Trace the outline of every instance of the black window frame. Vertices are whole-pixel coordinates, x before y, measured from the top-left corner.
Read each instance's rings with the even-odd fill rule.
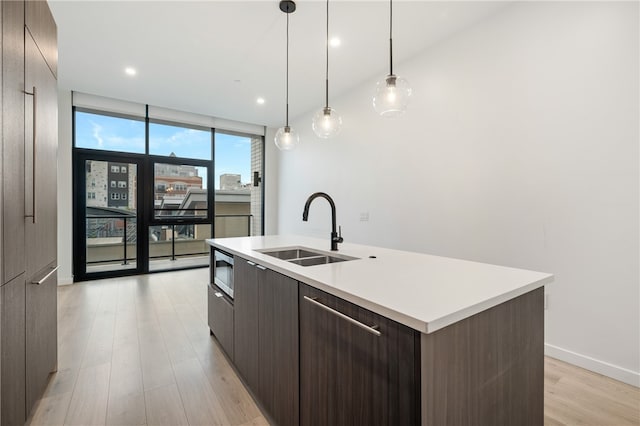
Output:
[[[87,183],[81,175],[84,171],[84,166],[80,167],[81,160],[90,157],[100,161],[116,161],[121,158],[123,162],[137,164],[138,175],[136,203],[137,209],[138,239],[137,268],[104,272],[86,272],[86,237],[84,232],[78,232],[78,225],[73,226],[74,281],[80,281],[103,278],[161,272],[166,270],[150,270],[150,261],[148,244],[150,228],[154,226],[197,225],[210,225],[211,233],[210,238],[216,238],[216,226],[215,153],[216,133],[234,135],[252,138],[260,138],[262,146],[261,171],[261,228],[253,235],[264,235],[265,223],[264,177],[265,173],[265,137],[258,134],[239,132],[172,121],[149,118],[147,105],[145,117],[90,108],[72,106],[73,194],[82,189],[87,194]],[[176,216],[156,217],[154,201],[156,188],[154,178],[156,163],[204,167],[207,171],[206,187],[207,211],[206,215],[185,217]],[[80,147],[76,147],[76,112],[133,120],[144,123],[144,131],[145,145],[144,152],[132,152]],[[183,157],[150,154],[149,144],[150,134],[150,125],[154,123],[189,129],[203,130],[210,133],[211,159],[198,159]],[[76,225],[86,209],[86,201],[84,193],[82,197],[73,196],[73,220]],[[182,269],[200,268],[204,266],[186,266]],[[108,188],[111,183],[107,182],[104,189]],[[77,255],[82,251],[82,256]]]
[[[205,164],[214,162],[211,160],[196,160],[179,157],[151,156],[147,156],[148,166],[145,171],[145,180],[150,183],[146,192],[145,205],[150,206],[146,215],[147,226],[197,224],[213,224],[215,205],[213,185],[214,164]],[[155,178],[155,164],[187,165],[185,166],[205,167],[207,170],[207,178],[206,182],[207,188],[207,214],[201,217],[187,216],[188,217],[172,216],[155,216],[156,209],[154,203],[156,190],[154,178]]]

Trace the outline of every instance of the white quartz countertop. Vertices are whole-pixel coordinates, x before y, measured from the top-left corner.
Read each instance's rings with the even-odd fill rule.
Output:
[[[339,244],[339,252],[331,252],[329,238],[323,239],[289,235],[208,239],[208,244],[266,267],[375,312],[424,333],[430,333],[533,290],[553,281],[552,274],[405,251],[347,243]],[[306,247],[332,254],[351,256],[359,259],[342,262],[304,267],[264,254],[256,250]]]

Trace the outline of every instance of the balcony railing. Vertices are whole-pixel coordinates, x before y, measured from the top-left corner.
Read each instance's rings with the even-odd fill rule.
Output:
[[[86,250],[86,265],[104,265],[111,264],[132,267],[131,262],[136,262],[137,242],[137,222],[135,216],[86,216],[87,231]],[[150,226],[149,239],[149,260],[156,262],[162,260],[174,261],[179,259],[201,257],[206,259],[204,264],[208,264],[208,256],[209,250],[204,240],[211,237],[211,226],[206,224],[174,224],[172,225],[156,225]],[[215,237],[228,237],[251,236],[251,229],[252,215],[215,215]]]

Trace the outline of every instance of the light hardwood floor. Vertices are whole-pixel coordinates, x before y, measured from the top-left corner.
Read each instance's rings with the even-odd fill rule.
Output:
[[[42,399],[38,402],[26,424],[34,425],[263,425],[268,424],[207,329],[206,288],[209,273],[206,269],[191,270],[76,284],[59,288],[58,316],[59,352],[58,372],[53,376]],[[548,357],[545,362],[545,425],[582,425],[605,426],[640,425],[640,390]]]

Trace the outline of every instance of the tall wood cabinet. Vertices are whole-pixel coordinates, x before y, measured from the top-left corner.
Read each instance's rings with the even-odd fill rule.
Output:
[[[25,341],[26,337],[25,328],[25,282],[24,273],[2,286],[0,292],[2,299],[2,314],[0,318],[2,322],[2,343],[1,360],[2,378],[0,385],[2,407],[0,412],[2,425],[17,425],[25,423],[26,413],[25,351]]]
[[[46,1],[2,1],[0,6],[1,38],[2,45],[1,138],[2,166],[0,170],[1,175],[0,268],[1,286],[0,297],[0,424],[5,425],[23,424],[33,405],[42,393],[50,373],[56,369],[57,359],[57,205],[57,28]]]
[[[24,152],[25,144],[25,111],[24,76],[25,72],[24,61],[24,3],[20,1],[2,1],[2,152],[3,173],[2,178],[3,203],[2,218],[3,252],[2,265],[2,285],[25,272],[25,162]]]

